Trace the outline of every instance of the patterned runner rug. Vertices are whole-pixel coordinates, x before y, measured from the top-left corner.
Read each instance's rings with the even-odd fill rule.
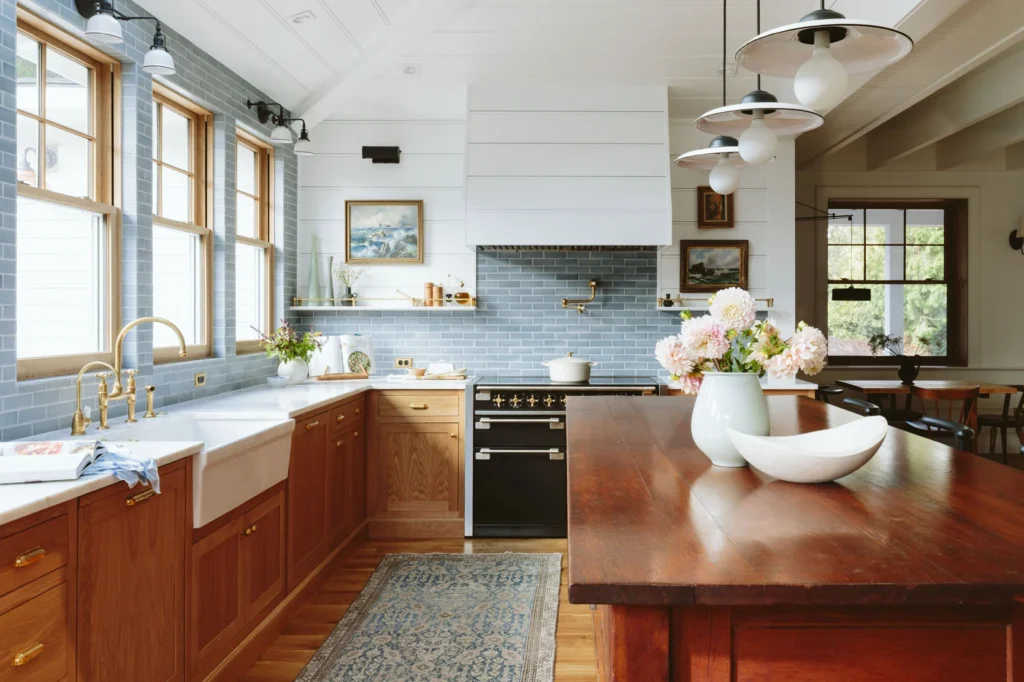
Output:
[[[483,680],[490,682],[552,682],[561,566],[561,554],[500,553],[496,554],[387,554],[346,614],[295,682],[464,682]]]

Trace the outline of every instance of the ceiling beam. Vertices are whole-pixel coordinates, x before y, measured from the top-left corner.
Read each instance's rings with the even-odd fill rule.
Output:
[[[397,62],[412,48],[436,29],[455,12],[470,4],[472,0],[420,0],[419,5],[390,27],[377,42],[363,50],[358,57],[347,64],[319,87],[297,107],[296,117],[305,119],[306,124],[311,128],[332,115],[348,96],[373,78],[378,77],[383,69]]]
[[[969,163],[996,151],[1024,141],[1024,104],[1019,104],[939,141],[936,146],[936,170],[944,170]]]
[[[1024,101],[1024,42],[1018,44],[881,125],[867,135],[867,170],[873,170],[908,155]]]

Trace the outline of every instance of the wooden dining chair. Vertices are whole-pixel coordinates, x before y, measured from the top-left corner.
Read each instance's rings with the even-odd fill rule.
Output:
[[[830,403],[830,398],[840,396],[844,393],[844,389],[838,386],[832,385],[819,385],[815,391],[815,399],[822,402]]]
[[[990,452],[994,454],[995,450],[997,432],[1001,434],[1001,439],[1003,463],[1007,463],[1009,454],[1008,443],[1008,429],[1014,428],[1019,439],[1024,445],[1024,385],[1012,385],[1020,395],[1018,404],[1011,414],[1010,410],[1012,394],[1005,394],[1002,414],[978,415],[978,429],[979,437],[982,429],[988,427],[990,431]]]
[[[907,420],[900,428],[940,442],[952,442],[960,449],[974,451],[975,444],[974,439],[980,386],[966,388],[929,388],[914,386],[912,390],[913,397],[917,398],[921,406],[921,418]],[[928,407],[929,402],[933,406],[930,414]]]

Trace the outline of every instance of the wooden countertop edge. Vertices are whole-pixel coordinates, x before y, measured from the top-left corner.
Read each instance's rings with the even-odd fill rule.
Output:
[[[911,586],[890,584],[846,585],[783,585],[775,586],[703,585],[697,586],[580,584],[569,576],[569,603],[644,606],[769,606],[782,605],[805,606],[895,606],[1008,605],[1024,602],[1024,584],[996,585],[937,584]]]

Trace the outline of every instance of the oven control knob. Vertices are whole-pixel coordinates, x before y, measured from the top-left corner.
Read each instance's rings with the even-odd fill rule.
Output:
[[[552,395],[549,394],[544,397],[543,401],[545,405],[546,406],[550,408],[555,402],[555,400]]]
[[[526,399],[527,404],[532,408],[539,402],[535,395],[531,394]]]
[[[514,408],[519,408],[522,401],[519,396],[514,394],[510,401],[510,405]]]
[[[506,402],[504,398],[499,394],[494,398],[492,402],[496,407],[501,408],[504,403]]]
[[[567,405],[566,404],[566,396],[564,395],[563,394],[560,398],[560,404],[563,406]]]

